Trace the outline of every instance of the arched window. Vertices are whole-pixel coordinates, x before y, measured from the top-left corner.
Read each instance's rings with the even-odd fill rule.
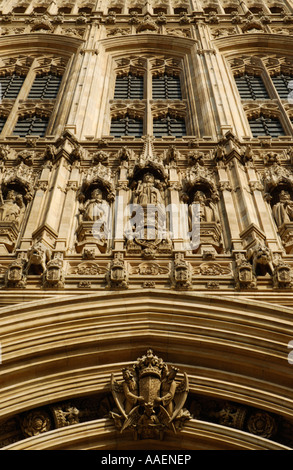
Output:
[[[286,135],[292,135],[293,131],[290,119],[291,112],[288,107],[289,101],[289,95],[293,88],[293,67],[291,61],[285,57],[276,55],[248,56],[239,57],[231,61],[235,81],[244,109],[247,114],[251,132],[254,137],[263,136],[270,136],[275,138]],[[251,112],[258,114],[251,117]],[[254,101],[253,105],[250,100]]]
[[[157,56],[155,57],[133,57],[121,59],[117,61],[115,89],[111,107],[112,120],[110,134],[118,137],[124,135],[131,135],[140,136],[144,134],[156,137],[168,136],[181,137],[186,134],[185,119],[184,115],[185,105],[183,98],[180,75],[181,75],[181,61],[168,57]],[[125,118],[117,117],[115,113],[121,115],[121,110],[123,106],[127,106],[134,111],[139,109],[140,116],[136,123],[131,119],[125,122]],[[178,118],[178,113],[170,113],[169,111],[177,108],[181,109]],[[136,130],[131,134],[126,131],[129,125]],[[120,101],[119,100],[128,100],[127,104]]]

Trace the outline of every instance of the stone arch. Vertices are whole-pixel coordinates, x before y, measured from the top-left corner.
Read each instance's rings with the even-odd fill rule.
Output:
[[[170,292],[150,289],[145,291],[101,292],[88,295],[86,304],[82,295],[63,298],[54,297],[2,309],[3,328],[2,399],[0,406],[3,420],[12,418],[20,413],[96,393],[108,393],[111,373],[119,374],[121,368],[129,365],[150,346],[167,362],[177,366],[189,376],[190,393],[204,395],[211,398],[232,401],[247,406],[254,406],[265,412],[273,413],[283,419],[292,419],[291,367],[287,359],[287,345],[293,333],[290,323],[291,309],[278,306],[278,312],[274,306],[252,300],[230,299],[212,295],[203,296],[194,292]],[[162,443],[144,442],[145,449],[152,445],[158,448],[187,448],[182,443],[188,435],[195,434],[187,446],[194,444],[199,431],[206,428],[207,435],[203,442],[210,448],[256,448],[260,445],[265,449],[282,447],[281,443],[241,431],[193,419],[179,436],[168,435]],[[91,423],[79,423],[75,427],[65,428],[13,444],[14,448],[43,448],[86,448],[92,441],[87,429],[93,425],[93,432],[101,436],[102,446],[133,446],[131,439],[125,435],[120,438],[109,419],[99,419]],[[18,341],[23,334],[23,329],[27,330],[26,341]],[[102,428],[107,430],[108,438],[103,437]]]

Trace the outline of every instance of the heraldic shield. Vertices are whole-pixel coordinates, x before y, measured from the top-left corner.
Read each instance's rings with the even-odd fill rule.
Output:
[[[118,383],[112,374],[111,381],[111,387],[117,410],[113,410],[110,414],[120,432],[131,430],[134,435],[134,439],[163,439],[165,430],[170,430],[175,433],[182,429],[184,422],[191,418],[189,412],[183,408],[188,394],[189,389],[188,378],[185,372],[180,382],[175,381],[178,372],[178,368],[168,366],[163,360],[155,355],[150,348],[146,354],[138,358],[132,369],[128,368],[122,369],[123,381]]]

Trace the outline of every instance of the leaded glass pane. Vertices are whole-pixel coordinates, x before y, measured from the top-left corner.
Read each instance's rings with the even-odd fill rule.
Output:
[[[56,99],[59,89],[61,83],[62,77],[53,75],[51,74],[41,76],[37,76],[34,81],[28,96],[29,99]]]
[[[253,135],[253,137],[264,136],[279,137],[277,136],[285,135],[285,133],[281,123],[278,118],[268,118],[261,116],[258,118],[249,120],[250,127]]]
[[[127,116],[122,118],[116,118],[112,119],[111,126],[110,134],[116,137],[127,136],[127,135],[131,136],[138,137],[142,136],[143,132],[143,120],[136,118],[131,118]]]
[[[143,81],[143,77],[139,76],[135,76],[128,74],[127,76],[117,77],[116,79],[114,99],[143,99],[143,95],[144,91],[143,87],[144,85]]]
[[[180,78],[176,76],[172,76],[164,75],[165,76],[153,77],[152,82],[152,99],[182,99],[181,89],[180,84]]]
[[[0,81],[1,87],[0,91],[1,95],[0,98],[3,99],[7,98],[8,99],[16,99],[22,86],[25,79],[25,78],[26,77],[13,74],[8,76],[0,77]]]
[[[153,135],[156,137],[160,137],[170,135],[177,137],[181,137],[186,134],[186,130],[185,121],[183,118],[173,118],[168,116],[157,119],[154,119],[153,124]]]
[[[28,117],[19,119],[14,129],[14,135],[17,135],[21,137],[24,137],[28,135],[37,135],[41,137],[45,135],[48,123],[48,119],[46,118],[35,116],[30,116]]]
[[[272,80],[277,91],[277,92],[281,99],[288,99],[288,94],[292,91],[293,87],[293,75],[291,76],[282,74],[272,77]],[[292,85],[289,89],[289,84],[291,81]]]
[[[260,99],[269,99],[269,96],[261,77],[246,74],[239,77],[235,77],[235,81],[241,98],[242,100],[251,99],[255,100]]]

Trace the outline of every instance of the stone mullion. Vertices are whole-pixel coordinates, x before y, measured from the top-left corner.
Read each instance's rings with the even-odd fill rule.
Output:
[[[219,122],[220,127],[217,131],[219,137],[223,136],[230,129],[239,127],[233,125],[233,109],[232,107],[235,102],[231,103],[228,98],[225,91],[225,87],[227,86],[227,82],[229,82],[229,78],[227,74],[222,71],[226,71],[225,67],[223,67],[223,59],[217,54],[211,54],[205,54],[206,58],[207,66],[207,70],[210,76],[210,80],[212,85],[214,98],[215,102],[215,107],[217,111]]]
[[[169,192],[170,210],[168,213],[166,210],[166,216],[170,219],[169,222],[171,225],[171,219],[173,222],[175,227],[175,231],[173,230],[175,236],[172,241],[173,243],[174,251],[182,251],[182,246],[184,233],[182,233],[182,228],[180,224],[182,221],[181,215],[179,211],[182,206],[180,203],[179,188],[180,190],[180,183],[177,170],[173,168],[170,168],[169,173]],[[173,228],[167,225],[167,230]],[[177,209],[174,213],[175,206]]]
[[[27,74],[23,84],[19,93],[13,104],[11,111],[8,117],[2,132],[2,137],[5,137],[11,135],[18,119],[18,112],[20,103],[24,104],[34,80],[35,75],[34,70],[38,63],[38,59],[34,59]]]
[[[147,64],[147,68],[145,76],[146,84],[146,104],[145,115],[144,134],[147,135],[153,135],[153,119],[151,106],[152,94],[152,74],[150,65],[150,61],[148,59]]]
[[[46,233],[50,232],[57,241],[60,222],[65,199],[66,185],[68,180],[69,172],[65,158],[64,157],[59,160],[59,165],[55,170],[55,174],[53,174],[51,187],[49,189],[49,195],[46,207],[42,214],[44,214],[43,219],[35,232],[38,232],[42,237],[46,237]],[[52,241],[52,245],[55,245],[54,241]]]
[[[113,244],[112,244],[114,251],[120,251],[120,252],[125,250],[125,239],[124,235],[125,211],[126,207],[129,202],[130,191],[128,189],[128,171],[122,164],[120,167],[119,180],[118,180],[116,196],[113,206],[113,225],[112,223],[113,231]]]
[[[235,213],[235,205],[232,186],[230,180],[230,176],[227,171],[227,170],[223,168],[218,168],[219,182],[219,187],[222,193],[222,197],[225,210],[225,218],[227,221],[223,228],[223,236],[228,240],[228,247],[231,243],[232,250],[237,250],[242,249],[242,245],[240,237],[240,231],[239,218]]]
[[[60,220],[58,239],[56,245],[56,250],[60,251],[64,251],[70,247],[72,247],[74,242],[75,217],[78,209],[78,204],[76,196],[80,183],[81,176],[78,168],[73,168],[67,182],[65,199],[62,214]]]
[[[28,249],[31,244],[32,234],[34,233],[41,221],[42,214],[46,211],[46,202],[48,193],[47,192],[49,183],[51,179],[51,170],[48,168],[44,168],[38,181],[34,197],[32,201],[31,206],[26,224],[24,230],[23,234],[20,241],[20,250]]]
[[[85,90],[86,86],[90,88],[93,80],[89,77],[92,77],[94,72],[93,68],[93,64],[91,62],[93,55],[91,51],[85,51],[82,56],[78,55],[80,60],[76,63],[76,71],[79,75],[77,79],[76,87],[76,91],[73,100],[73,104],[72,109],[70,113],[68,121],[68,125],[73,126],[76,128],[78,135],[80,135],[84,125],[84,117],[86,114],[88,103],[88,94]],[[93,125],[93,120],[90,120],[90,124]],[[90,131],[88,131],[87,135],[90,135]],[[96,116],[96,112],[92,115]]]
[[[243,167],[239,162],[235,160],[231,165],[231,172],[233,176],[235,183],[235,191],[237,200],[241,223],[240,224],[242,232],[248,226],[253,223],[259,226],[259,222],[256,215],[255,208],[253,207],[250,193],[250,189],[248,185],[247,176]]]

